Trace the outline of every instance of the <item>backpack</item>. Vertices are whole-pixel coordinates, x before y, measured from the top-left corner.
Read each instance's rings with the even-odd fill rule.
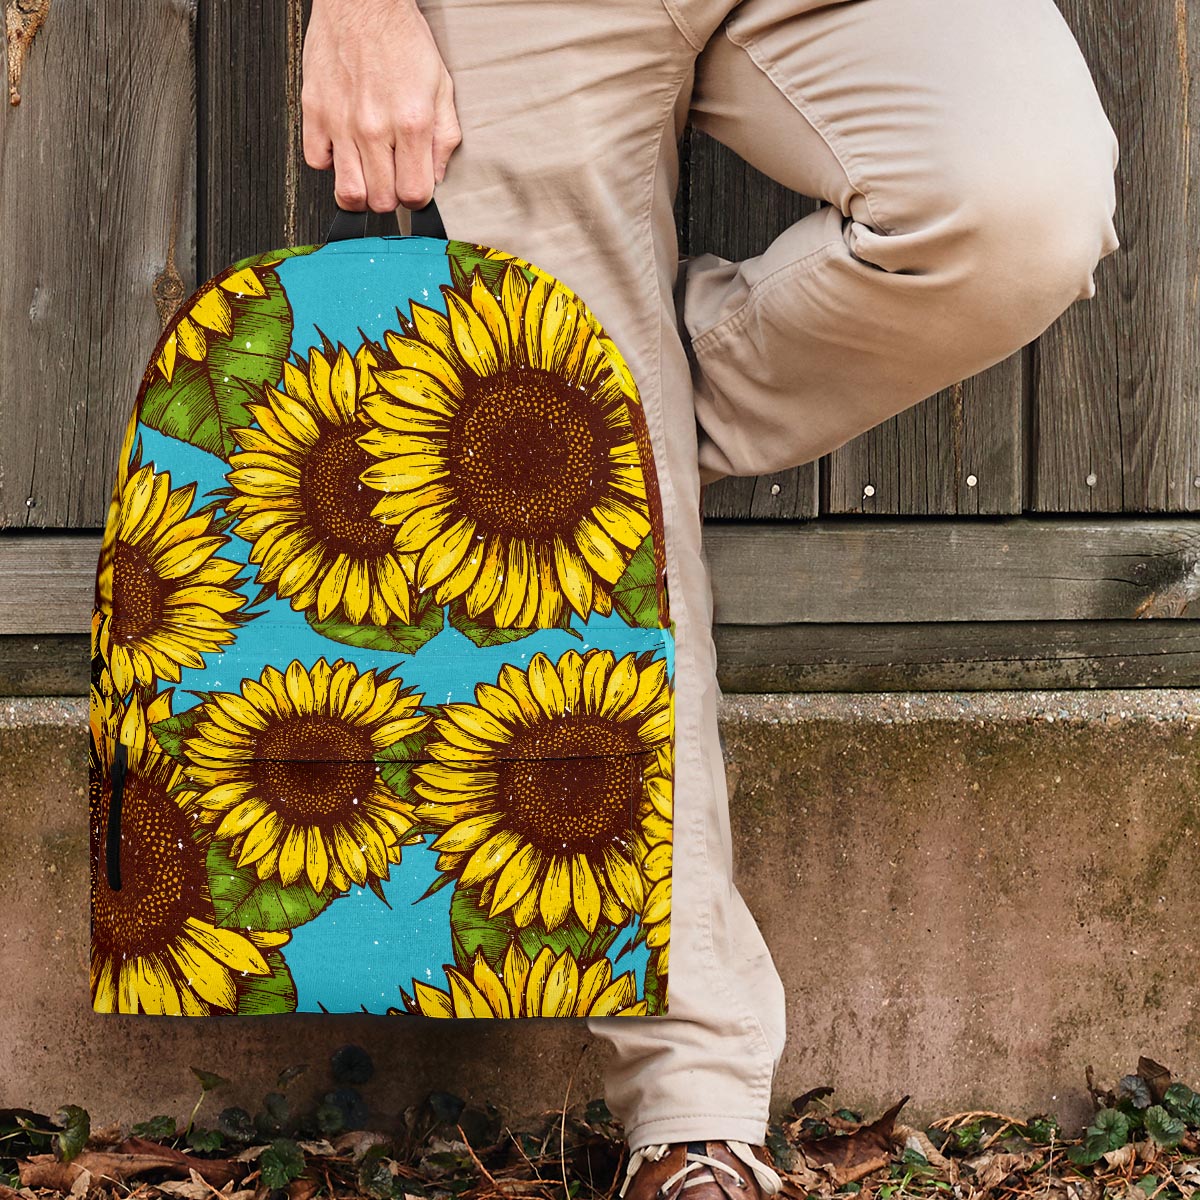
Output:
[[[578,295],[538,266],[497,248],[447,238],[433,202],[414,214],[412,235],[354,237],[357,215],[340,213],[325,242],[246,257],[202,285],[176,312],[152,351],[124,436],[98,564],[92,628],[89,765],[92,1005],[95,1011],[186,1016],[311,1012],[506,1018],[658,1015],[667,1012],[674,718],[674,623],[669,619],[662,508],[651,441],[636,384],[620,351]]]

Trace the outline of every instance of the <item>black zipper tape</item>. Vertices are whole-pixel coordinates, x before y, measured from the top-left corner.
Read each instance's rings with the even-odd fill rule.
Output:
[[[117,742],[114,748],[111,769],[111,791],[106,834],[106,870],[108,885],[114,891],[121,889],[120,859],[121,813],[128,755],[128,748],[124,742]]]

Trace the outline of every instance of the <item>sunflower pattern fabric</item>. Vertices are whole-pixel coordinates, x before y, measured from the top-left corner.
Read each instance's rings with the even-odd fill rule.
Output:
[[[647,422],[628,364],[579,296],[542,270],[510,254],[465,242],[405,236],[294,248],[242,261],[196,291],[169,325],[150,359],[124,439],[98,569],[92,628],[90,781],[92,1001],[96,1011],[194,1016],[304,1011],[491,1018],[659,1015],[667,1011],[674,744],[674,626],[669,617],[661,503]]]

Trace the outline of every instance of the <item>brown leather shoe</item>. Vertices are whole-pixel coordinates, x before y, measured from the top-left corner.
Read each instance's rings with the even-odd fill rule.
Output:
[[[782,1191],[783,1181],[770,1162],[769,1152],[763,1147],[737,1141],[715,1140],[711,1141],[649,1145],[632,1152],[619,1194],[624,1200],[675,1200],[686,1195],[686,1200],[761,1200]]]

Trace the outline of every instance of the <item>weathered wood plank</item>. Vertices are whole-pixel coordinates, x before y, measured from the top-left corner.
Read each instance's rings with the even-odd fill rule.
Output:
[[[1079,40],[1121,147],[1117,175],[1119,249],[1100,263],[1095,275],[1097,296],[1074,305],[1039,341],[1035,441],[1031,466],[1032,507],[1041,511],[1194,511],[1200,507],[1200,233],[1200,190],[1194,185],[1200,165],[1200,91],[1194,81],[1200,49],[1200,10],[1192,3],[1145,4],[1134,0],[1060,0],[1060,7]]]
[[[1200,615],[1200,604],[1192,603],[1200,593],[1200,523],[1186,520],[1095,520],[1066,518],[1050,521],[1013,517],[968,523],[951,520],[893,523],[870,520],[807,525],[715,525],[705,529],[705,545],[711,570],[715,620],[754,624],[781,624],[799,620],[841,623],[907,621],[1077,620]]]
[[[38,536],[34,535],[0,535],[0,634],[77,634],[89,631],[100,545],[99,533],[91,535]]]
[[[323,240],[335,210],[332,172],[315,171],[304,164],[300,99],[302,46],[311,0],[262,0],[254,4],[226,4],[202,0],[199,33],[199,67],[207,119],[201,131],[202,229],[200,260],[209,276],[243,256],[288,245],[312,244]],[[369,233],[395,233],[398,227],[395,215],[370,213],[368,220]]]
[[[714,630],[720,687],[726,692],[917,691],[1079,688],[1189,687],[1200,686],[1200,626],[1194,621],[1112,621],[951,622],[939,623],[863,623],[851,627],[838,623],[799,623],[783,625],[717,625]]]
[[[1101,521],[1069,518],[1047,521],[1015,517],[967,524],[951,520],[898,523],[866,519],[818,524],[705,522],[704,541],[712,576],[715,619],[758,626],[799,622],[1036,621],[1200,617],[1200,521],[1178,519]],[[0,538],[0,633],[75,633],[87,630],[99,543],[97,536],[9,536]]]
[[[194,286],[195,188],[193,0],[83,0],[75,4],[51,4],[24,62],[19,105],[0,104],[0,246],[5,247],[0,295],[0,527],[73,528],[99,526],[106,510],[121,437],[145,365],[161,329],[159,305],[168,310]]]
[[[1089,688],[1200,687],[1200,626],[1190,621],[869,623],[850,627],[844,624],[804,623],[770,626],[718,625],[714,630],[720,688],[727,693],[850,692]],[[0,696],[87,696],[89,680],[89,647],[87,635],[0,635]]]
[[[1024,353],[1018,352],[995,366],[915,404],[824,457],[824,514],[982,516],[1022,512]]]
[[[90,638],[86,635],[0,635],[0,696],[84,696],[88,694],[90,678]]]

